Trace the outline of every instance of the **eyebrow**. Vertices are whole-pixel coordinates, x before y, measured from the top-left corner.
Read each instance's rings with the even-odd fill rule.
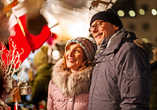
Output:
[[[93,26],[99,22],[102,22],[100,21],[104,22],[106,21],[101,20],[96,22],[95,21],[94,25],[90,25]]]
[[[75,47],[76,50],[78,48],[83,49],[80,45],[79,47]]]

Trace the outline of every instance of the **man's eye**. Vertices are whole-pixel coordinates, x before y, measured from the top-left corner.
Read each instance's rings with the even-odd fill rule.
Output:
[[[102,24],[100,23],[99,21],[97,24],[98,26]]]
[[[91,26],[93,28],[96,26],[93,26],[95,25]]]

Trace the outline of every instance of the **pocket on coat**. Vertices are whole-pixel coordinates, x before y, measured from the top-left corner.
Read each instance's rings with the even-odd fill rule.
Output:
[[[125,71],[124,69],[123,74],[125,79],[128,80],[134,80],[143,78],[147,78],[149,73],[147,71],[133,70],[127,70]]]
[[[123,75],[122,87],[122,91],[124,96],[135,97],[139,97],[143,96],[143,95],[148,93],[149,89],[148,91],[149,87],[149,83],[148,80],[145,80],[149,77],[149,73],[146,71],[132,70],[128,70],[130,71],[122,71],[124,72]]]

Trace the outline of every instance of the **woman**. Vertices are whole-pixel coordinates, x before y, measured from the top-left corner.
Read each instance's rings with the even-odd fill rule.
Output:
[[[77,37],[79,38],[74,38],[69,40],[66,45],[65,48],[65,53],[63,57],[63,59],[59,60],[55,65],[53,69],[52,76],[52,78],[49,84],[48,94],[47,109],[50,110],[87,110],[87,108],[89,97],[89,90],[91,82],[92,68],[93,64],[92,61],[93,61],[96,50],[96,44],[92,43],[89,39],[82,37]]]

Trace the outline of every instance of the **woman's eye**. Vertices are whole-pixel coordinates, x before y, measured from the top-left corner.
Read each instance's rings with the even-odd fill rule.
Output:
[[[74,50],[79,53],[80,53],[80,50]]]
[[[70,48],[66,48],[66,52],[69,51]]]

